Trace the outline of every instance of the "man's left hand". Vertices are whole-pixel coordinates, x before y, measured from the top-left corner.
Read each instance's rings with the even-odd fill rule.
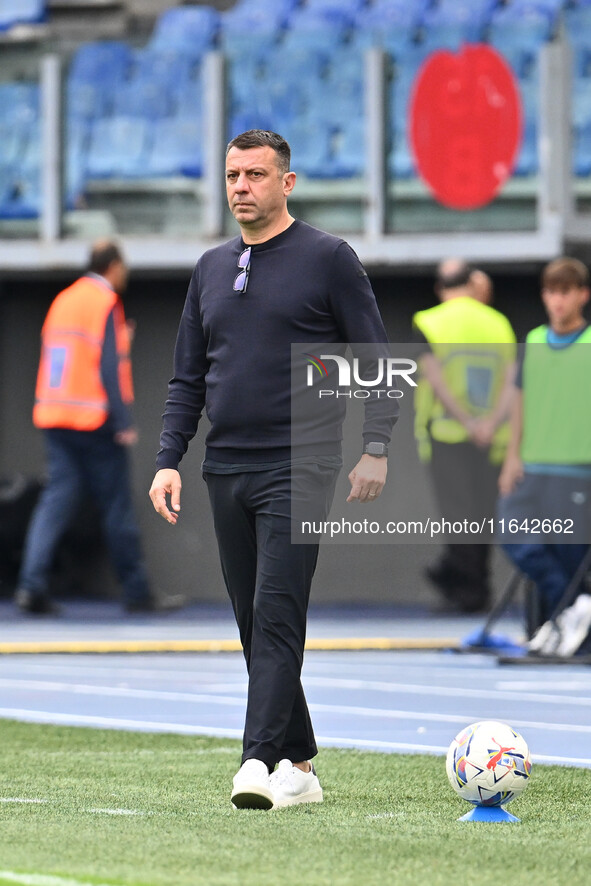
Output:
[[[378,498],[386,482],[387,468],[387,457],[378,458],[364,453],[360,460],[350,473],[348,478],[351,483],[351,491],[346,501],[373,502]]]

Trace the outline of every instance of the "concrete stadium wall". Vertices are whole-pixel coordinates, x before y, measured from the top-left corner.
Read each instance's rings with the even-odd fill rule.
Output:
[[[133,454],[133,477],[136,505],[155,593],[161,598],[177,594],[211,603],[225,601],[205,487],[200,474],[205,422],[182,464],[183,489],[182,516],[177,527],[168,526],[153,511],[146,493],[153,477],[161,416],[172,365],[172,351],[189,275],[158,279],[134,275],[125,301],[127,314],[138,322],[133,356],[136,393],[136,420],[141,439]],[[30,423],[39,347],[39,334],[44,315],[55,293],[73,279],[56,274],[53,278],[6,278],[0,281],[0,478],[20,473],[32,478],[43,476],[43,437]],[[429,605],[437,600],[422,575],[423,566],[437,554],[433,546],[405,545],[330,545],[322,547],[313,596],[313,603]],[[409,341],[412,313],[434,303],[431,277],[406,275],[372,278],[391,341]],[[522,276],[494,275],[496,287],[495,305],[510,317],[519,337],[544,318],[537,291],[537,268]],[[398,483],[410,462],[417,464],[410,421],[396,428],[388,482]],[[80,594],[103,592],[115,597],[119,592],[110,571],[98,569],[86,577]],[[508,571],[500,552],[495,559],[495,586],[500,587]],[[428,483],[423,474],[419,482],[428,490]]]

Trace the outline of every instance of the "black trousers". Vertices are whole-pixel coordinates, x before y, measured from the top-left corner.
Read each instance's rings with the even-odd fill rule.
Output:
[[[311,584],[318,557],[318,543],[291,544],[292,496],[297,497],[300,505],[309,495],[314,510],[313,519],[325,518],[331,506],[338,470],[314,464],[305,464],[293,469],[289,467],[232,474],[203,473],[208,487],[223,574],[238,625],[249,677],[242,761],[252,758],[264,761],[271,770],[284,757],[296,762],[312,758],[317,752],[313,729],[300,677],[303,660],[307,613]]]
[[[479,522],[495,517],[496,508],[498,475],[500,468],[490,463],[488,450],[480,448],[469,442],[449,444],[432,439],[431,473],[436,499],[443,518],[453,523],[466,520]],[[481,595],[484,601],[488,593],[488,568],[491,543],[470,543],[469,536],[461,535],[462,541],[455,542],[452,536],[448,538],[440,566],[458,585],[472,590],[476,597]],[[487,529],[488,542],[492,541],[492,532]]]

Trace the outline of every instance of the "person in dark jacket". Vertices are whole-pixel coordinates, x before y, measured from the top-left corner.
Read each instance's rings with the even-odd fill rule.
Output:
[[[290,147],[279,134],[254,129],[231,140],[226,155],[226,196],[242,235],[203,254],[194,270],[180,324],[157,461],[158,470],[149,493],[155,508],[171,525],[179,519],[181,483],[178,464],[196,430],[203,407],[211,421],[203,469],[212,508],[223,573],[238,624],[250,679],[241,767],[234,780],[231,798],[235,807],[269,808],[322,800],[322,790],[310,760],[318,752],[300,677],[303,658],[309,592],[318,554],[318,540],[291,544],[292,498],[313,495],[318,514],[328,514],[341,461],[338,427],[332,420],[314,429],[313,447],[291,447],[291,343],[306,343],[309,352],[319,343],[385,343],[387,338],[366,272],[347,243],[291,217],[286,204],[297,178],[290,168]],[[391,406],[366,412],[361,459],[351,472],[350,501],[371,502],[379,496],[387,476],[387,448],[396,410]]]

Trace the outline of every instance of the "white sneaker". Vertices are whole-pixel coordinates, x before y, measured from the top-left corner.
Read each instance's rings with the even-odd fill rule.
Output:
[[[305,803],[323,801],[323,793],[317,776],[312,764],[310,772],[305,772],[294,766],[290,760],[282,759],[277,768],[270,776],[270,783],[273,794],[273,809]]]
[[[588,635],[591,627],[591,594],[580,594],[572,605],[566,609],[558,616],[557,621],[560,631],[561,638],[555,654],[563,657],[571,657],[580,647]]]
[[[260,760],[248,759],[243,764],[233,779],[233,790],[231,796],[232,803],[235,808],[270,809],[273,805],[274,799],[270,784],[269,772],[266,764]]]
[[[560,641],[560,634],[557,625],[550,620],[542,624],[527,645],[528,652],[548,655],[554,654]]]

